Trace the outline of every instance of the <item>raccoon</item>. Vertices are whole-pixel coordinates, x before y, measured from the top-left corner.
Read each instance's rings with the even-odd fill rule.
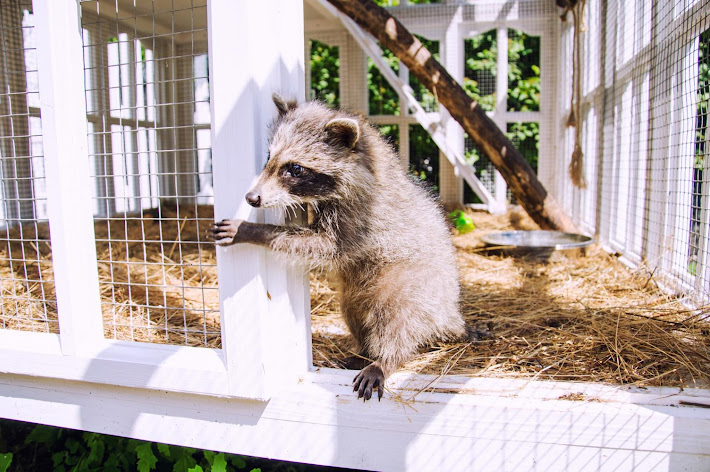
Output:
[[[353,386],[359,397],[369,401],[374,390],[381,399],[387,377],[417,352],[418,348],[436,340],[458,340],[466,337],[467,330],[459,309],[459,284],[457,266],[448,228],[438,204],[406,173],[393,150],[376,129],[360,116],[328,107],[318,102],[298,103],[284,100],[276,94],[272,97],[279,113],[270,130],[269,159],[256,184],[244,197],[255,208],[281,207],[287,209],[309,205],[313,210],[314,220],[305,227],[260,224],[239,220],[222,220],[211,227],[209,236],[219,245],[250,243],[263,246],[291,258],[306,258],[312,266],[326,269],[339,280],[342,315],[357,344],[361,358],[373,360],[354,377]],[[355,366],[355,358],[349,358],[346,365]]]

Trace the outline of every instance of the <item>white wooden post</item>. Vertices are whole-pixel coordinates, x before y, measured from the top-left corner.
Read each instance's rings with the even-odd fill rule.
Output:
[[[558,112],[563,93],[560,87],[568,88],[560,69],[561,45],[560,38],[562,34],[560,23],[556,21],[544,26],[542,30],[540,45],[540,83],[541,87],[540,106],[541,119],[539,129],[539,147],[537,177],[543,184],[561,202],[561,182],[556,181],[556,170],[560,157],[558,144],[562,138],[559,127]],[[565,209],[569,210],[568,206],[563,203]]]
[[[647,158],[647,165],[651,175],[649,184],[648,199],[649,203],[646,211],[645,246],[643,255],[652,268],[661,268],[665,236],[665,223],[667,211],[668,178],[664,178],[668,171],[667,152],[668,148],[670,121],[670,105],[669,100],[660,100],[655,97],[666,87],[661,84],[670,83],[671,54],[660,54],[660,47],[664,39],[661,34],[664,30],[661,23],[667,18],[667,10],[671,4],[655,2],[653,7],[652,42],[650,89],[653,95],[650,110],[650,128],[654,130],[649,137],[649,143],[650,151]],[[613,12],[609,12],[610,18],[615,18]],[[604,220],[600,217],[600,226]],[[608,78],[608,73],[602,78]]]
[[[345,38],[343,47],[341,47],[340,64],[340,74],[341,106],[360,113],[367,115],[368,111],[367,59],[367,56],[354,38],[349,34],[345,33]]]
[[[82,40],[78,1],[74,0],[35,0],[35,6],[38,67],[49,218],[62,353],[75,355],[90,354],[103,342],[103,334],[94,233],[90,193],[91,187],[87,146],[87,131]]]
[[[698,49],[700,39],[696,36],[695,39],[684,45],[675,56],[674,73],[674,85],[672,89],[672,130],[670,152],[671,167],[669,177],[671,187],[669,216],[667,232],[673,235],[673,250],[669,270],[683,280],[689,279],[688,261],[691,209],[691,197],[693,193],[693,170],[695,154],[695,134],[697,107]]]
[[[440,56],[442,63],[454,79],[462,85],[464,77],[464,67],[463,40],[460,34],[459,25],[462,20],[462,9],[458,9],[443,29],[443,41],[440,41]],[[453,164],[449,162],[445,155],[440,151],[439,156],[441,200],[447,202],[464,204],[464,192],[463,179]],[[461,155],[464,155],[464,130],[457,121],[453,119],[445,108],[440,106],[439,109],[442,123],[446,130],[446,138],[449,146]]]
[[[410,156],[410,125],[406,118],[409,114],[409,105],[407,100],[403,98],[401,94],[398,94],[398,100],[400,115],[391,117],[398,125],[400,135],[399,138],[399,150],[400,163],[404,170],[408,173],[411,165]],[[409,84],[409,71],[403,63],[399,60],[399,67],[397,75],[403,84]]]
[[[271,99],[272,92],[279,92],[285,97],[303,100],[305,91],[303,62],[304,42],[302,2],[211,0],[208,4],[209,59],[211,88],[213,169],[216,219],[239,218],[264,221],[264,214],[247,206],[244,196],[262,169],[266,159],[266,130],[276,111]],[[307,317],[307,271],[302,268],[300,274],[270,261],[265,251],[248,244],[217,249],[222,319],[222,342],[229,373],[230,391],[237,396],[267,400],[281,384],[293,382],[310,364],[310,326]]]
[[[496,93],[495,122],[504,133],[507,133],[507,122],[506,118],[507,108],[508,74],[508,34],[507,27],[500,25],[497,29],[497,62]],[[507,204],[507,184],[498,170],[494,170],[494,187],[492,192],[497,203],[497,208],[501,209],[505,209]]]

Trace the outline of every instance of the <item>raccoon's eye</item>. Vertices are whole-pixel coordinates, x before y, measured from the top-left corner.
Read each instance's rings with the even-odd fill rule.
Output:
[[[297,164],[289,164],[285,173],[288,176],[298,177],[302,174],[303,170],[303,167]]]

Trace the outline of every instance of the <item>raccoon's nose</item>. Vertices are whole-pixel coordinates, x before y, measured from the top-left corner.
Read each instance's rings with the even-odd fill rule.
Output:
[[[251,191],[253,192],[248,192],[245,197],[247,201],[251,206],[256,207],[260,207],[261,205],[261,199],[260,195],[255,192]]]

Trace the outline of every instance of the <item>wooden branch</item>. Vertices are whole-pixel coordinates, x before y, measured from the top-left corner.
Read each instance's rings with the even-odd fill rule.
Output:
[[[480,107],[434,58],[430,52],[393,16],[370,0],[327,0],[394,53],[417,79],[436,95],[440,102],[461,125],[474,142],[489,159],[505,179],[512,193],[536,223],[543,229],[549,229],[576,232],[576,227],[554,198],[541,184],[533,170],[513,144]]]

